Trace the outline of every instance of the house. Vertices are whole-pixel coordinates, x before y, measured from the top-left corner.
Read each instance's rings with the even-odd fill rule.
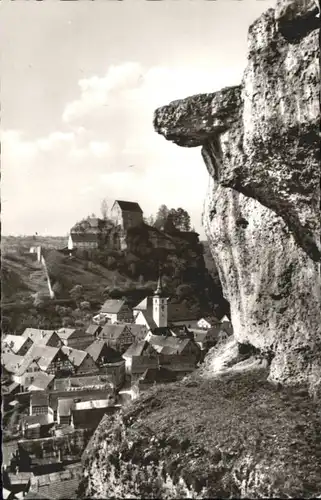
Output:
[[[77,429],[81,428],[84,429],[96,429],[104,415],[109,414],[113,414],[121,409],[121,405],[115,405],[112,398],[107,398],[109,399],[93,400],[80,402],[75,404],[72,411],[72,425]]]
[[[99,234],[87,232],[81,233],[77,233],[71,232],[68,239],[68,250],[78,249],[85,250],[91,250],[99,248]]]
[[[206,330],[193,330],[194,334],[194,339],[195,341],[199,346],[202,350],[207,350],[216,345],[219,339],[220,326],[216,326],[210,328]]]
[[[23,359],[23,360],[12,376],[13,380],[25,386],[32,384],[35,378],[35,373],[42,371],[47,373],[56,375],[61,374],[70,374],[74,372],[74,368],[67,356],[60,348],[50,347],[46,345],[36,345],[34,344]]]
[[[104,364],[103,368],[104,372],[110,379],[113,385],[116,389],[118,389],[124,384],[125,380],[125,360],[118,360],[120,361],[116,361],[109,363]]]
[[[83,330],[71,328],[62,328],[57,331],[58,336],[60,337],[61,341],[65,346],[74,347],[82,350],[90,344],[93,340],[93,335],[88,333]]]
[[[49,413],[38,413],[38,414],[27,416],[24,419],[22,425],[22,434],[25,439],[35,439],[39,438],[48,437],[49,431],[52,427],[54,425],[53,414]]]
[[[100,332],[102,328],[100,325],[94,324],[90,324],[92,325],[89,325],[86,331],[86,334],[89,338],[89,335],[92,339],[97,338],[97,337]]]
[[[120,354],[116,350],[109,346],[105,339],[96,339],[91,345],[86,348],[86,352],[90,355],[95,363],[98,367],[103,365],[107,363],[111,363],[115,361],[120,361]]]
[[[137,381],[138,391],[141,392],[153,386],[161,384],[171,383],[177,381],[178,378],[175,372],[167,368],[160,366],[161,367],[147,369],[143,374]]]
[[[105,340],[107,344],[118,352],[122,353],[136,340],[130,329],[126,324],[118,324],[120,325],[112,324],[107,324],[106,323],[99,334],[99,338]]]
[[[71,425],[71,421],[72,409],[74,407],[75,403],[74,398],[65,398],[63,399],[58,399],[57,414],[57,424],[60,425]]]
[[[142,376],[147,369],[153,368],[157,368],[160,366],[159,361],[159,356],[133,356],[131,364],[131,385],[135,384],[140,376]]]
[[[33,344],[33,342],[28,336],[28,338],[18,335],[13,335],[7,334],[2,342],[2,353],[10,352],[20,356],[24,356],[28,351]]]
[[[28,392],[39,391],[47,391],[53,389],[55,376],[54,374],[48,374],[44,372],[40,371],[39,372],[35,374],[33,381],[27,388]]]
[[[97,367],[95,362],[88,352],[86,351],[76,349],[66,346],[61,348],[63,353],[67,356],[74,369],[74,373],[77,374],[88,373],[96,371]]]
[[[25,338],[30,338],[34,344],[38,344],[45,345],[51,347],[59,347],[61,344],[61,340],[57,334],[55,330],[46,330],[31,328],[26,328],[22,335]]]
[[[54,417],[54,413],[52,409],[49,404],[49,394],[43,391],[37,391],[31,393],[30,400],[30,416],[39,415],[48,415],[49,420],[53,423]]]
[[[209,329],[218,324],[219,322],[220,321],[216,318],[212,316],[208,316],[206,317],[200,318],[197,323],[197,327],[201,329]]]
[[[140,226],[143,222],[143,212],[141,208],[138,203],[134,202],[124,201],[120,200],[116,200],[113,205],[111,209],[111,218],[116,226],[121,226],[122,229],[126,231],[130,228]]]
[[[61,471],[45,474],[38,475],[31,478],[30,490],[29,491],[24,498],[24,500],[41,500],[75,499],[79,498],[77,491],[82,475],[82,471],[81,467],[73,468],[68,467],[68,468]]]
[[[21,365],[24,361],[24,357],[8,352],[4,353],[2,353],[1,362],[2,369],[3,373],[3,376],[9,374],[10,379],[13,379],[13,376],[17,371]]]
[[[124,353],[122,356],[124,358],[125,362],[126,373],[129,374],[131,373],[133,357],[150,356],[157,357],[158,353],[150,343],[146,341],[142,340],[136,340]]]
[[[100,310],[99,315],[101,318],[104,317],[110,321],[113,324],[117,322],[131,322],[133,319],[132,311],[131,310],[124,300],[112,299],[108,299],[103,305]]]
[[[200,355],[200,349],[198,345],[193,341],[188,338],[181,338],[172,336],[170,337],[164,337],[152,335],[149,340],[149,342],[158,353],[164,355],[169,355],[176,354],[182,356],[193,356],[195,360],[199,361]]]
[[[145,340],[146,336],[148,332],[146,325],[131,323],[127,325],[132,333],[136,340]]]

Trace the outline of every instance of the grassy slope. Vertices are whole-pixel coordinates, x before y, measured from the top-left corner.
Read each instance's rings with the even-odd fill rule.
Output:
[[[82,485],[82,492],[87,491],[87,497],[174,498],[178,496],[198,498],[260,498],[264,497],[305,498],[317,497],[321,492],[321,404],[311,401],[307,394],[294,391],[279,391],[267,382],[265,369],[208,380],[199,379],[197,375],[191,380],[152,390],[125,410],[121,425],[118,421],[111,423],[110,417],[105,418],[96,432],[85,462],[90,478],[86,477]],[[178,478],[183,478],[187,487],[178,486]],[[172,480],[165,482],[166,471]]]

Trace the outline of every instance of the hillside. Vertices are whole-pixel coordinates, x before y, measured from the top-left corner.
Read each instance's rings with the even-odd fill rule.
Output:
[[[321,466],[320,421],[320,402],[313,402],[306,393],[291,389],[280,391],[266,380],[267,374],[266,369],[260,368],[255,371],[241,372],[214,379],[202,379],[197,372],[186,381],[149,390],[123,412],[120,418],[104,417],[96,431],[83,457],[85,469],[83,481],[80,490],[80,498],[253,498],[317,498],[321,491],[320,470]]]
[[[197,314],[206,314],[214,310],[219,314],[225,314],[228,310],[228,306],[222,295],[219,281],[212,278],[205,265],[203,254],[203,247],[196,234],[177,233],[170,236],[171,244],[170,248],[154,248],[151,242],[150,234],[154,234],[154,230],[146,226],[129,232],[127,238],[130,250],[104,250],[78,251],[71,257],[66,252],[48,247],[44,244],[44,254],[56,300],[50,302],[45,275],[42,268],[26,251],[26,240],[22,238],[20,246],[17,237],[14,242],[15,246],[5,246],[2,257],[2,296],[4,321],[3,325],[4,329],[22,330],[29,320],[31,326],[60,324],[86,324],[105,299],[126,297],[129,304],[133,305],[155,289],[160,265],[164,284],[169,295],[179,302],[183,302]],[[34,297],[36,293],[39,299],[35,309]],[[83,312],[80,303],[88,303]],[[74,293],[73,288],[78,285],[78,292]]]

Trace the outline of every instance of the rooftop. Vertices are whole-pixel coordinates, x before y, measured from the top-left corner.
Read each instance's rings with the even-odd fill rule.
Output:
[[[26,328],[22,335],[23,337],[27,338],[29,337],[34,343],[47,344],[52,337],[52,335],[57,333],[53,330],[46,330],[31,328]]]
[[[75,403],[74,408],[76,410],[83,410],[97,408],[103,408],[107,407],[111,405],[111,403],[110,399],[104,399],[100,400],[92,400]]]
[[[107,345],[106,341],[103,339],[97,339],[86,348],[86,351],[93,359],[96,362],[100,356],[102,356],[108,360],[112,361],[117,360],[120,358],[119,354],[112,348],[111,347]]]
[[[61,349],[63,353],[67,356],[69,360],[74,366],[79,367],[87,356],[88,356],[88,352],[81,350],[80,350],[65,346],[64,345]]]
[[[102,306],[100,312],[102,312],[112,314],[117,314],[125,304],[125,300],[117,299],[110,299],[105,301],[105,302]]]
[[[95,336],[93,335],[97,334],[101,329],[101,326],[94,324],[90,324],[92,325],[89,325],[86,331],[86,334]]]
[[[27,341],[27,338],[24,337],[20,335],[13,335],[7,334],[9,335],[6,335],[2,342],[3,346],[9,347],[12,351],[12,352],[16,354]]]
[[[32,383],[28,388],[28,391],[45,390],[46,390],[55,377],[55,375],[53,374],[49,374],[39,371],[41,372],[36,373],[34,379]]]
[[[113,206],[117,203],[122,210],[127,211],[143,213],[142,209],[141,208],[137,202],[133,202],[120,200],[115,200],[115,201]]]
[[[73,242],[79,243],[84,242],[97,243],[98,241],[99,235],[95,233],[87,232],[79,233],[71,232],[70,234]]]
[[[127,349],[123,355],[123,358],[130,358],[134,356],[142,356],[144,353],[145,355],[152,354],[157,354],[157,351],[146,341],[142,340],[140,341],[136,341]]]
[[[124,330],[128,328],[125,324],[108,324],[104,325],[99,335],[102,338],[114,339],[118,339],[123,332]]]

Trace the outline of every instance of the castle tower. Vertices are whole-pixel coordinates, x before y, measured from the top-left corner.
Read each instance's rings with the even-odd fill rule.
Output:
[[[168,305],[167,303],[168,299],[165,295],[162,286],[161,277],[159,274],[159,277],[156,291],[154,292],[153,301],[153,318],[155,322],[158,327],[167,327],[168,309]]]

